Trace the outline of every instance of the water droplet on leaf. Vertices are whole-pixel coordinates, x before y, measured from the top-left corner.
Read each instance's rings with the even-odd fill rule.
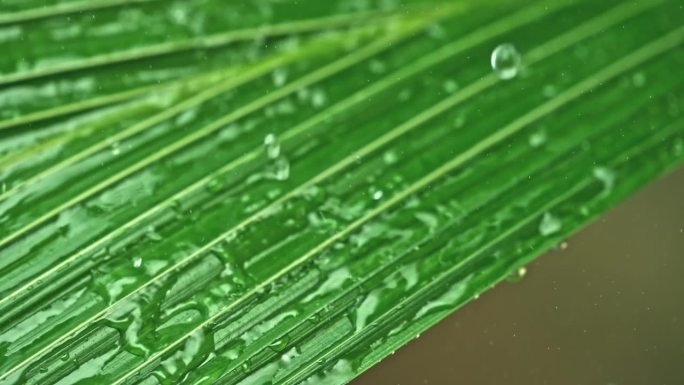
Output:
[[[455,93],[458,89],[458,83],[455,81],[450,79],[446,81],[445,81],[443,85],[444,90],[448,93],[451,94]]]
[[[545,213],[539,226],[539,231],[542,236],[548,236],[558,232],[562,227],[562,222],[556,217],[549,213]]]
[[[538,131],[530,136],[528,141],[530,146],[534,148],[536,148],[542,146],[547,140],[547,136],[546,132],[542,131]]]
[[[515,283],[519,282],[523,280],[527,273],[527,271],[526,267],[520,267],[515,271],[510,274],[507,279],[507,281],[514,283]]]
[[[633,85],[637,88],[642,88],[646,83],[646,77],[643,72],[636,72],[632,77],[632,81]]]
[[[223,187],[223,182],[218,178],[211,178],[208,182],[207,181],[206,188],[209,192],[213,193],[216,193],[220,191]]]
[[[491,55],[491,66],[501,80],[509,80],[515,78],[520,71],[522,61],[521,56],[515,47],[511,43],[506,43],[496,47]]]
[[[267,134],[264,140],[264,144],[268,158],[272,159],[276,159],[280,154],[280,145],[277,140],[274,134]]]
[[[275,86],[279,87],[285,84],[287,80],[287,71],[284,69],[280,68],[273,71],[272,76]]]
[[[613,171],[605,167],[596,167],[593,171],[594,177],[604,184],[604,189],[603,194],[605,195],[609,194],[612,190],[614,186],[616,177]]]
[[[288,159],[281,157],[276,160],[275,165],[275,172],[274,176],[276,180],[283,181],[288,179],[290,174],[290,165]]]

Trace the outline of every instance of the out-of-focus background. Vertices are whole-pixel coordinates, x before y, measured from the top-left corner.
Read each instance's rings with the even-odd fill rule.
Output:
[[[565,249],[549,252],[528,267],[526,276],[522,282],[502,284],[461,309],[354,381],[351,385],[538,385],[684,385],[684,169],[680,169],[649,186],[570,239]]]

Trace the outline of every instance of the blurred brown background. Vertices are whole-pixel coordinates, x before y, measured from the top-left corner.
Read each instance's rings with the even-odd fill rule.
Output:
[[[357,379],[351,385],[524,385],[678,385],[684,383],[684,168],[647,187],[568,241],[568,249],[549,252],[528,267],[528,274],[522,282],[502,284],[461,309]]]

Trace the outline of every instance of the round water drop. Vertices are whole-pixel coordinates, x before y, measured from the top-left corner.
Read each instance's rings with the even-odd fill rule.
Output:
[[[521,63],[522,61],[521,56],[515,47],[511,43],[506,43],[496,47],[491,55],[491,66],[501,80],[509,80],[515,78],[520,71]]]
[[[242,368],[243,373],[247,374],[251,372],[252,368],[252,366],[250,362],[248,360],[241,365],[241,370]]]

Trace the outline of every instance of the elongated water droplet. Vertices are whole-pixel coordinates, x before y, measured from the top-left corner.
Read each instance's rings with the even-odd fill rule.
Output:
[[[164,238],[158,233],[157,233],[155,228],[153,227],[148,227],[145,234],[146,238],[152,241],[157,242],[161,241]]]
[[[520,54],[514,46],[509,43],[498,45],[491,54],[491,66],[501,80],[509,80],[515,78],[519,73],[522,61]]]
[[[276,160],[275,165],[275,175],[274,175],[276,180],[283,181],[288,179],[290,174],[290,165],[288,159],[281,157]]]
[[[264,144],[268,158],[273,159],[277,159],[280,154],[280,145],[276,138],[274,134],[268,134],[264,139]]]

